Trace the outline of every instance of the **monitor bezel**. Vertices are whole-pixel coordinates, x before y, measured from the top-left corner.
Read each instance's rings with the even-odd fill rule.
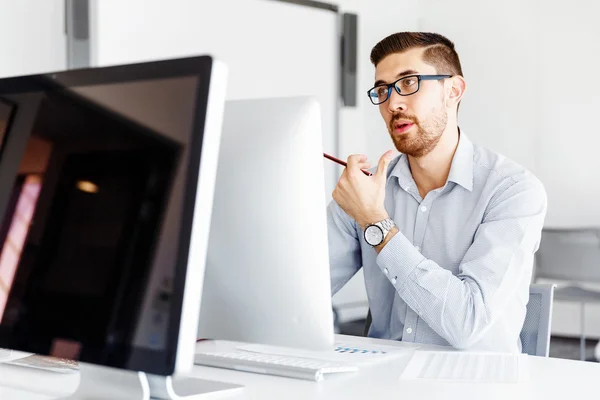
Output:
[[[176,368],[180,333],[180,322],[182,317],[186,275],[199,177],[199,172],[209,99],[209,93],[214,62],[213,57],[205,55],[193,57],[72,70],[14,77],[0,79],[0,97],[17,94],[61,88],[184,77],[197,77],[196,92],[196,104],[189,149],[185,183],[177,258],[173,279],[173,289],[171,306],[164,348],[159,351],[129,343],[123,350],[130,356],[119,359],[104,359],[100,353],[79,358],[81,362],[166,376],[173,374]],[[0,348],[29,352],[35,346],[17,345],[10,328],[0,326]],[[2,154],[14,148],[10,135],[11,121],[7,125],[4,143],[0,151],[0,168]],[[33,340],[47,341],[54,338],[44,336],[34,336]]]

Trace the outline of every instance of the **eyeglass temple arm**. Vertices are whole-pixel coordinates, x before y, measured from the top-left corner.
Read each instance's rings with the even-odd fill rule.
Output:
[[[440,79],[452,77],[452,75],[425,75],[420,77],[422,81],[423,80],[438,80]]]

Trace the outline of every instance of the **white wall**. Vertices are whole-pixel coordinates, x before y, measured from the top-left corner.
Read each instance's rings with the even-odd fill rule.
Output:
[[[64,30],[64,0],[0,0],[0,77],[31,74],[61,70],[66,68],[66,38]]]
[[[600,3],[587,0],[571,0],[566,4],[557,0],[547,0],[538,9],[538,42],[537,51],[540,62],[540,80],[538,134],[537,172],[546,185],[550,201],[547,221],[549,225],[570,226],[600,225],[600,208],[597,201],[600,196],[600,158],[597,153],[600,146],[600,128],[598,124],[598,111],[600,107],[600,80],[593,76],[600,70],[600,26],[597,21],[600,10]]]
[[[424,0],[420,2],[418,30],[441,33],[454,42],[460,57],[467,84],[467,90],[459,112],[459,125],[473,141],[506,155],[530,169],[535,169],[535,152],[539,109],[537,66],[536,25],[532,18],[535,12],[528,0],[483,1],[463,0]]]
[[[600,4],[585,0],[573,0],[565,7],[565,2],[533,0],[478,1],[466,0],[422,0],[420,4],[418,29],[436,31],[445,35],[456,43],[468,84],[468,89],[460,116],[461,125],[474,140],[508,156],[534,171],[544,183],[549,197],[549,207],[546,226],[600,226],[600,210],[595,203],[600,191],[600,159],[596,155],[600,140],[597,134],[596,110],[600,107],[600,80],[579,75],[583,73],[594,73],[600,68],[600,28],[594,20],[600,12]]]
[[[539,96],[538,145],[537,149],[536,172],[546,185],[550,202],[546,224],[553,226],[600,226],[600,209],[597,202],[600,197],[600,158],[598,154],[600,139],[597,117],[600,106],[600,81],[592,76],[600,69],[600,27],[597,23],[597,17],[600,13],[600,3],[584,0],[570,0],[568,7],[557,0],[549,0],[539,7],[537,20],[538,32],[537,53],[540,61],[539,68],[540,91]],[[577,335],[581,332],[580,325],[581,312],[578,304],[557,302],[555,306],[553,332],[567,335]],[[586,305],[586,334],[600,338],[600,304]],[[600,290],[600,285],[594,285],[595,290]]]

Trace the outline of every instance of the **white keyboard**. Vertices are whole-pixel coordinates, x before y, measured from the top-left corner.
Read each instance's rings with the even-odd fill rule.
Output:
[[[358,366],[347,363],[334,363],[321,360],[306,358],[254,353],[240,350],[227,352],[203,352],[195,354],[195,364],[243,371],[301,379],[317,381],[323,380],[325,374],[352,372],[358,371]]]

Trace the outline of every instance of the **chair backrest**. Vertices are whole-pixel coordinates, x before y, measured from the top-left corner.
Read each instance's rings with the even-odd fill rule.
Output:
[[[555,284],[543,283],[545,284],[531,284],[528,304],[525,318],[520,337],[522,344],[522,352],[531,355],[547,357],[549,352],[551,330],[552,310]]]
[[[543,228],[539,250],[536,253],[536,261],[535,278],[542,278],[582,282],[587,282],[591,281],[600,282],[600,228],[571,228],[567,229]]]
[[[372,316],[369,307],[368,314],[366,320],[364,329],[363,336],[367,337],[372,321]]]
[[[552,312],[553,298],[556,285],[543,283],[543,284],[530,284],[529,297],[524,323],[520,334],[520,338],[522,343],[522,352],[530,355],[548,357],[550,343]],[[369,309],[365,325],[364,336],[367,336],[372,320],[371,314]]]

